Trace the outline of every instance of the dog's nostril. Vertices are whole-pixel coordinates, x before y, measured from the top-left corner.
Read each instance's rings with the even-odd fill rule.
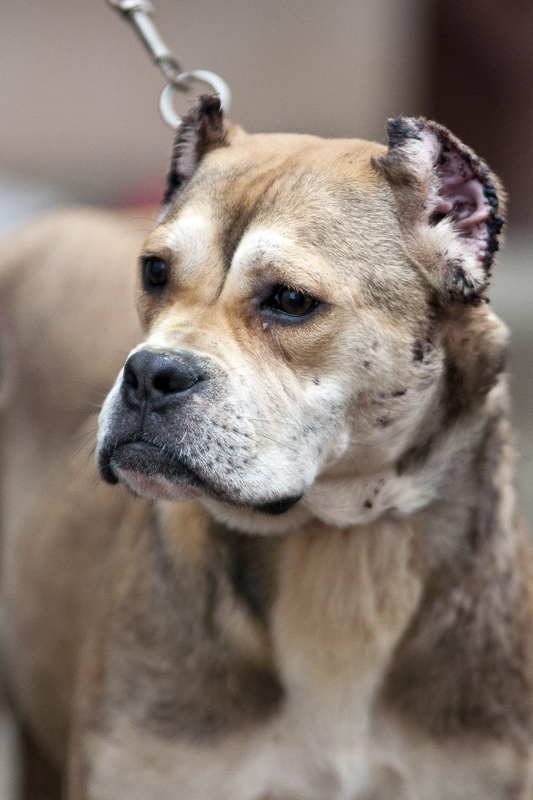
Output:
[[[154,377],[153,384],[154,388],[158,391],[165,393],[169,393],[173,391],[171,387],[171,383],[169,377],[165,375],[160,375]]]
[[[185,391],[193,386],[199,379],[197,375],[191,372],[186,372],[177,370],[161,373],[155,375],[152,381],[152,385],[155,390],[163,394],[171,394]]]

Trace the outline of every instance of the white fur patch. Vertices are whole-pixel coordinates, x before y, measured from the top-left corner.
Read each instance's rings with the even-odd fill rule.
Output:
[[[170,221],[162,227],[163,243],[176,254],[179,260],[179,269],[181,279],[186,281],[193,280],[203,274],[207,268],[216,266],[216,253],[214,245],[216,234],[216,228],[211,214],[192,208],[187,208],[177,218]]]
[[[257,256],[263,256],[264,261],[268,262],[270,256],[277,257],[294,247],[294,243],[291,238],[271,228],[262,227],[257,229],[257,227],[245,233],[233,256],[232,263],[232,269],[237,271],[242,267],[248,267],[250,262],[257,258]]]

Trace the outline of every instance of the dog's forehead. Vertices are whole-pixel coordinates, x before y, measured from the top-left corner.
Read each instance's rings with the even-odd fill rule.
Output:
[[[382,177],[373,165],[372,158],[383,154],[382,145],[356,140],[327,140],[316,137],[285,134],[245,135],[228,146],[216,149],[204,158],[183,197],[176,205],[172,215],[179,214],[182,206],[192,201],[209,203],[214,213],[220,217],[222,224],[251,215],[284,214],[293,217],[306,217],[311,209],[335,206],[335,196],[350,192],[368,197],[383,187]]]
[[[229,272],[243,280],[255,266],[264,267],[270,263],[285,264],[287,275],[280,267],[279,278],[320,290],[320,281],[312,284],[306,278],[313,273],[340,286],[350,284],[382,304],[387,301],[398,313],[404,306],[407,286],[414,290],[412,269],[405,256],[390,188],[371,160],[385,151],[381,145],[357,140],[328,140],[295,135],[246,135],[236,143],[208,154],[164,221],[148,239],[147,250],[169,251],[178,262],[182,285],[201,282],[204,297],[210,296],[206,280],[216,298]]]
[[[219,236],[227,257],[233,253],[250,225],[286,230],[309,241],[315,237],[331,252],[331,223],[345,234],[358,228],[359,237],[364,235],[362,220],[369,231],[383,214],[392,221],[392,208],[385,198],[390,192],[379,171],[373,167],[372,158],[383,154],[382,145],[358,140],[326,140],[316,137],[287,134],[244,135],[227,147],[218,148],[206,156],[166,217],[160,233],[164,233],[170,247],[194,247],[198,245],[196,238]]]

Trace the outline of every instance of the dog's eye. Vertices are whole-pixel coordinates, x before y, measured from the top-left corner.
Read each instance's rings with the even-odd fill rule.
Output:
[[[148,257],[143,260],[143,282],[145,287],[148,291],[153,290],[160,290],[166,286],[168,279],[168,269],[166,264],[162,259],[154,257]]]
[[[283,286],[279,286],[263,306],[290,316],[295,316],[299,317],[304,316],[309,313],[318,305],[318,301],[310,295],[300,291]]]

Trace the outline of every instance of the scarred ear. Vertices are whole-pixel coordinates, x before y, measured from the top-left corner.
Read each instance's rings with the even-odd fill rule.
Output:
[[[228,143],[219,96],[203,95],[198,98],[197,103],[183,119],[177,133],[173,148],[171,166],[167,178],[167,188],[162,202],[167,205],[173,202],[178,192],[192,176],[201,161],[207,153],[219,147],[225,147]]]
[[[499,235],[505,219],[500,214],[504,196],[501,185],[486,163],[442,126],[424,119],[400,118],[388,122],[389,149],[387,154],[373,162],[389,180],[396,197],[397,211],[407,251],[415,263],[424,270],[441,297],[475,304],[485,300],[491,264],[499,245]]]

